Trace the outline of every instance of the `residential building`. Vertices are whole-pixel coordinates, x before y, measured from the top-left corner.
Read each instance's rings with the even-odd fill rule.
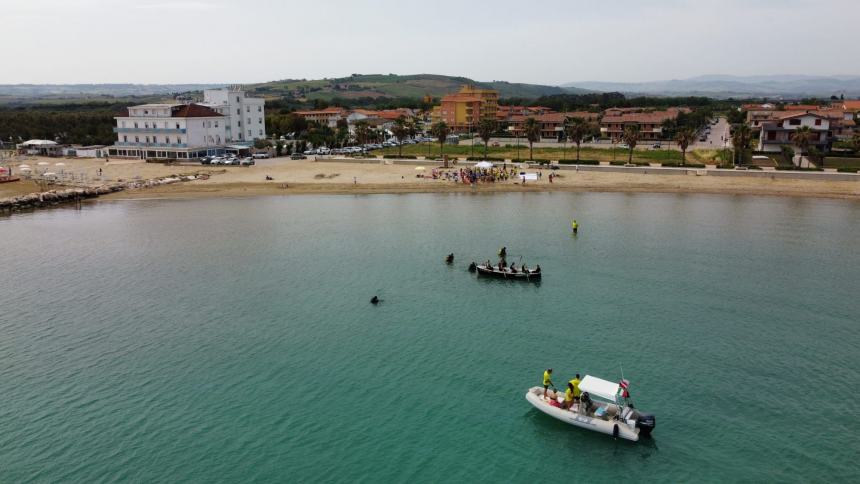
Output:
[[[250,97],[240,86],[230,86],[223,89],[210,89],[204,90],[204,99],[201,105],[208,107],[224,116],[226,143],[252,143],[255,139],[266,139],[265,124],[265,100],[261,98]]]
[[[669,108],[663,111],[649,110],[643,110],[639,108],[615,108],[606,110],[600,122],[600,129],[601,137],[619,141],[628,126],[638,126],[640,134],[640,139],[646,141],[663,139],[663,122],[676,119],[681,112],[689,112],[688,108]]]
[[[463,85],[459,92],[442,97],[440,105],[433,108],[432,118],[434,123],[441,121],[445,122],[453,132],[465,132],[475,130],[482,119],[496,119],[498,108],[498,91],[487,89],[482,89],[469,85]]]
[[[347,118],[349,114],[344,108],[338,107],[331,107],[320,110],[295,111],[295,114],[305,119],[305,120],[314,122],[334,128],[339,120]]]
[[[117,143],[109,149],[109,156],[116,157],[159,159],[187,159],[223,153],[228,140],[226,132],[226,116],[207,106],[192,104],[148,104],[131,106],[115,118],[117,124],[114,130],[117,134]]]
[[[566,119],[577,118],[596,122],[599,118],[599,113],[586,112],[584,111],[562,113],[549,111],[549,107],[541,110],[541,114],[527,115],[512,115],[505,121],[507,127],[503,126],[502,129],[518,137],[524,136],[524,126],[525,120],[532,117],[540,124],[541,139],[554,139],[560,141],[564,139],[564,125]]]
[[[831,119],[816,112],[792,111],[775,112],[772,119],[762,122],[760,126],[761,132],[757,149],[761,151],[772,152],[779,152],[784,145],[791,146],[795,144],[792,138],[793,133],[798,129],[804,126],[810,127],[814,134],[810,144],[822,150],[827,150],[832,140]]]

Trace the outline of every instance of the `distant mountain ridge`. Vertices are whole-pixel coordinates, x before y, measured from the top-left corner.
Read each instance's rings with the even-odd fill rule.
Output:
[[[706,75],[686,79],[643,82],[614,82],[588,81],[567,83],[562,86],[568,88],[572,87],[605,92],[621,92],[625,94],[662,95],[695,95],[719,98],[736,97],[771,97],[778,98],[829,97],[833,95],[844,95],[848,97],[860,97],[860,76],[763,75],[755,76]]]
[[[288,79],[246,86],[253,92],[260,95],[293,97],[308,100],[330,100],[334,98],[348,99],[367,98],[413,98],[418,99],[428,95],[437,98],[457,91],[463,84],[470,84],[482,88],[498,90],[500,97],[507,98],[511,97],[534,98],[546,95],[567,93],[571,91],[557,86],[496,81],[482,82],[464,77],[433,74],[399,75],[391,74],[354,74],[348,77],[311,80]]]
[[[211,88],[224,86],[224,84],[146,84],[109,83],[105,84],[0,84],[0,95],[26,98],[35,97],[69,97],[92,96],[114,96],[118,97],[133,96],[148,96],[195,91]]]

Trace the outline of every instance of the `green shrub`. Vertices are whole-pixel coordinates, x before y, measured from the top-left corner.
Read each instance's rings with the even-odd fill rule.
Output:
[[[505,160],[504,158],[496,157],[487,157],[475,156],[471,156],[466,158],[467,161],[487,161],[504,162]]]
[[[586,159],[574,160],[568,159],[558,160],[558,164],[569,164],[592,165],[598,165],[600,164],[599,160]]]
[[[663,167],[679,167],[681,166],[679,162],[664,162],[660,164]]]
[[[385,159],[417,159],[417,155],[401,155],[387,154],[382,156]]]
[[[750,170],[762,170],[762,167],[757,165],[749,165],[747,168]]]
[[[858,173],[858,169],[856,168],[851,168],[841,167],[837,169],[837,172],[842,173]]]
[[[683,167],[690,168],[694,168],[701,169],[706,167],[706,165],[702,163],[687,163],[683,165]]]
[[[612,166],[623,166],[627,163],[624,161],[611,161],[608,163]]]

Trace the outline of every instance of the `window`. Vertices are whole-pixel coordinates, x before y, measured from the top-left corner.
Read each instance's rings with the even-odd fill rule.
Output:
[[[262,106],[258,106],[258,107],[257,111],[260,112],[262,112]]]
[[[815,125],[818,126],[822,125],[821,124],[821,119],[816,119],[815,121]]]
[[[246,106],[246,112],[249,113],[250,113],[250,106]]]
[[[237,108],[237,113],[235,114],[240,115],[241,115],[241,111],[240,108]]]
[[[135,143],[139,143],[140,141],[139,137],[137,136],[135,136]]]
[[[240,102],[240,97],[238,96],[237,95],[236,100],[237,103]]]
[[[126,134],[125,136],[124,134],[123,139],[124,142],[128,142],[128,138]]]
[[[182,138],[181,137],[177,137],[177,140],[176,140],[178,144],[182,144],[183,142]]]
[[[259,118],[258,119],[258,123],[261,124],[263,123],[263,121],[261,117]]]
[[[776,139],[776,132],[774,131],[768,131],[767,135],[767,139],[772,141]]]
[[[238,126],[240,127],[242,126],[242,122],[240,119],[238,122]]]
[[[252,122],[250,117],[248,117],[247,119],[247,123],[249,126]]]
[[[217,119],[214,123],[214,125],[217,129],[218,125],[218,123]]]
[[[259,135],[262,136],[263,136],[263,131],[261,128],[259,131]]]
[[[149,111],[148,110],[144,110],[144,115],[148,115],[149,113]]]
[[[799,119],[792,119],[788,121],[791,126],[797,126],[801,124],[801,120]]]
[[[149,123],[147,122],[146,121],[144,125],[145,129],[149,129]]]
[[[176,126],[176,129],[181,129],[180,127],[180,123],[177,122],[175,126]]]
[[[248,136],[251,137],[252,135],[252,130],[249,129],[248,132]]]
[[[166,144],[170,144],[170,140],[169,136],[167,137],[165,137],[165,142]]]
[[[216,141],[219,145],[221,142],[221,140],[220,135],[216,135]]]
[[[148,136],[146,136],[145,141],[146,143],[150,143],[150,137]]]
[[[138,123],[136,122],[134,122],[134,128],[137,129],[138,127]]]

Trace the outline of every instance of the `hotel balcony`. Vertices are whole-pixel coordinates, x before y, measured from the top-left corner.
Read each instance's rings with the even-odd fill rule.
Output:
[[[114,133],[145,133],[168,134],[186,134],[186,128],[130,128],[114,127],[113,130]]]

